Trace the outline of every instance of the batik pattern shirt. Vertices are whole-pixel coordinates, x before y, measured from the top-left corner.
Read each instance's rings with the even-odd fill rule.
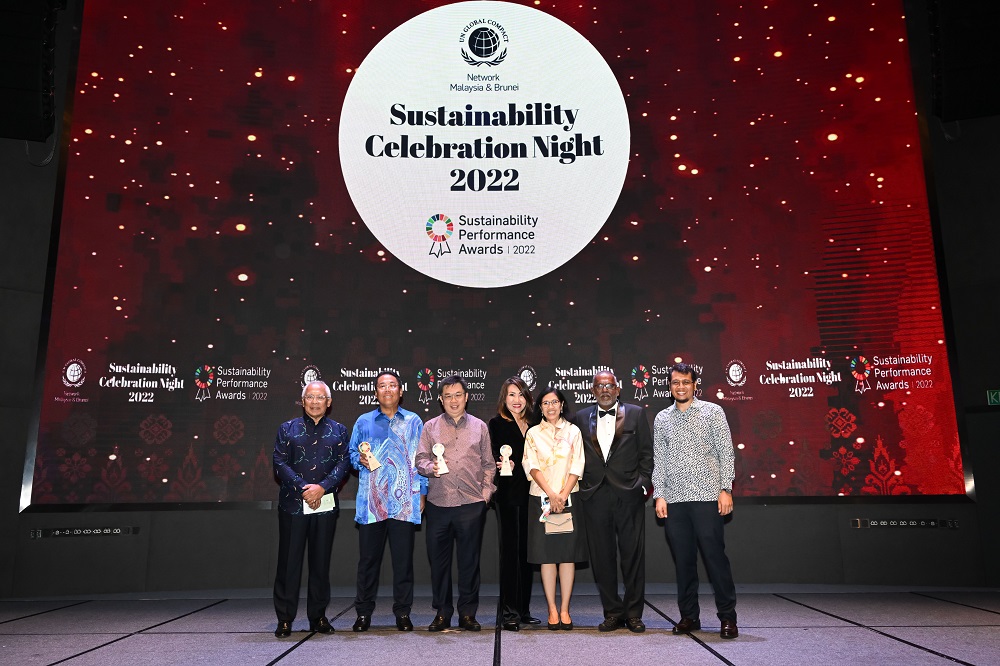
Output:
[[[349,445],[350,463],[359,473],[355,521],[363,525],[392,519],[421,524],[420,496],[427,493],[427,479],[416,472],[415,458],[423,427],[421,419],[412,412],[399,408],[390,420],[379,408],[360,416],[354,426]],[[371,472],[360,463],[359,444],[369,442],[371,453],[382,465]]]
[[[280,483],[279,498],[279,509],[295,515],[302,513],[302,493],[305,485],[318,484],[328,493],[336,491],[350,468],[347,452],[347,432],[345,426],[324,416],[317,424],[311,418],[301,417],[282,423],[276,435],[273,454],[274,471]]]

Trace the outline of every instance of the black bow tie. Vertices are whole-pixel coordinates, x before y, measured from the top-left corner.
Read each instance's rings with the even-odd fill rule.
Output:
[[[606,411],[598,409],[598,417],[601,418],[607,415],[615,416],[616,412],[615,408],[612,408]]]

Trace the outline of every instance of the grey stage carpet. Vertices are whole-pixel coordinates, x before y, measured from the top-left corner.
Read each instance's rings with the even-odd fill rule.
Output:
[[[148,664],[210,664],[214,666],[247,666],[253,664],[340,664],[382,666],[393,663],[454,665],[611,664],[618,666],[654,664],[906,664],[1000,664],[1000,643],[994,634],[1000,627],[1000,590],[814,586],[740,586],[738,607],[740,638],[722,641],[711,595],[700,596],[703,630],[688,636],[674,636],[670,630],[679,619],[671,586],[652,586],[647,592],[646,633],[633,634],[624,629],[603,635],[595,629],[604,616],[592,585],[580,584],[573,600],[573,631],[549,631],[545,625],[545,604],[537,587],[532,610],[544,623],[514,632],[495,631],[496,586],[484,593],[478,615],[484,631],[476,633],[453,629],[433,634],[426,629],[434,614],[426,589],[420,589],[411,616],[417,630],[406,634],[396,630],[390,599],[380,597],[369,632],[356,634],[350,630],[355,618],[351,590],[337,589],[328,614],[337,631],[327,636],[310,633],[305,618],[296,621],[291,638],[275,639],[273,610],[267,590],[194,592],[153,595],[110,595],[86,598],[0,600],[0,664],[49,664],[142,666]]]

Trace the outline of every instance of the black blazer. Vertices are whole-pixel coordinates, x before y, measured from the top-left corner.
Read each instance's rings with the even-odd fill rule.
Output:
[[[488,426],[494,458],[498,463],[501,459],[500,448],[504,443],[512,447],[512,454],[510,459],[514,462],[515,466],[510,477],[500,475],[499,470],[493,479],[497,489],[493,499],[496,504],[510,506],[527,506],[530,483],[522,467],[522,461],[524,452],[525,438],[516,423],[505,419],[501,415],[496,415],[489,421]],[[529,427],[534,424],[529,423]]]
[[[620,402],[616,415],[616,428],[606,463],[596,435],[597,406],[593,405],[578,412],[571,421],[580,428],[583,437],[585,457],[585,470],[580,482],[580,499],[585,500],[605,482],[615,493],[625,497],[645,501],[642,488],[652,490],[653,446],[651,433],[644,407]]]

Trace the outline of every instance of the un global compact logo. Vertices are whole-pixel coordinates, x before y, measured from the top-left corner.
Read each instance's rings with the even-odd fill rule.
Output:
[[[62,371],[62,380],[65,386],[73,388],[79,387],[85,382],[86,376],[86,367],[81,359],[75,358],[66,362]]]
[[[509,40],[506,30],[497,21],[481,19],[468,24],[464,27],[458,41],[466,45],[461,50],[462,57],[468,65],[477,67],[481,65],[494,66],[501,64],[507,56],[507,50],[505,45]]]
[[[731,386],[736,387],[741,387],[746,383],[748,375],[746,367],[742,361],[737,359],[733,359],[728,364],[725,371],[727,383]]]
[[[450,218],[443,214],[436,214],[427,220],[425,228],[425,232],[432,242],[431,248],[428,254],[439,257],[443,254],[452,252],[448,241],[454,232],[454,224]]]

